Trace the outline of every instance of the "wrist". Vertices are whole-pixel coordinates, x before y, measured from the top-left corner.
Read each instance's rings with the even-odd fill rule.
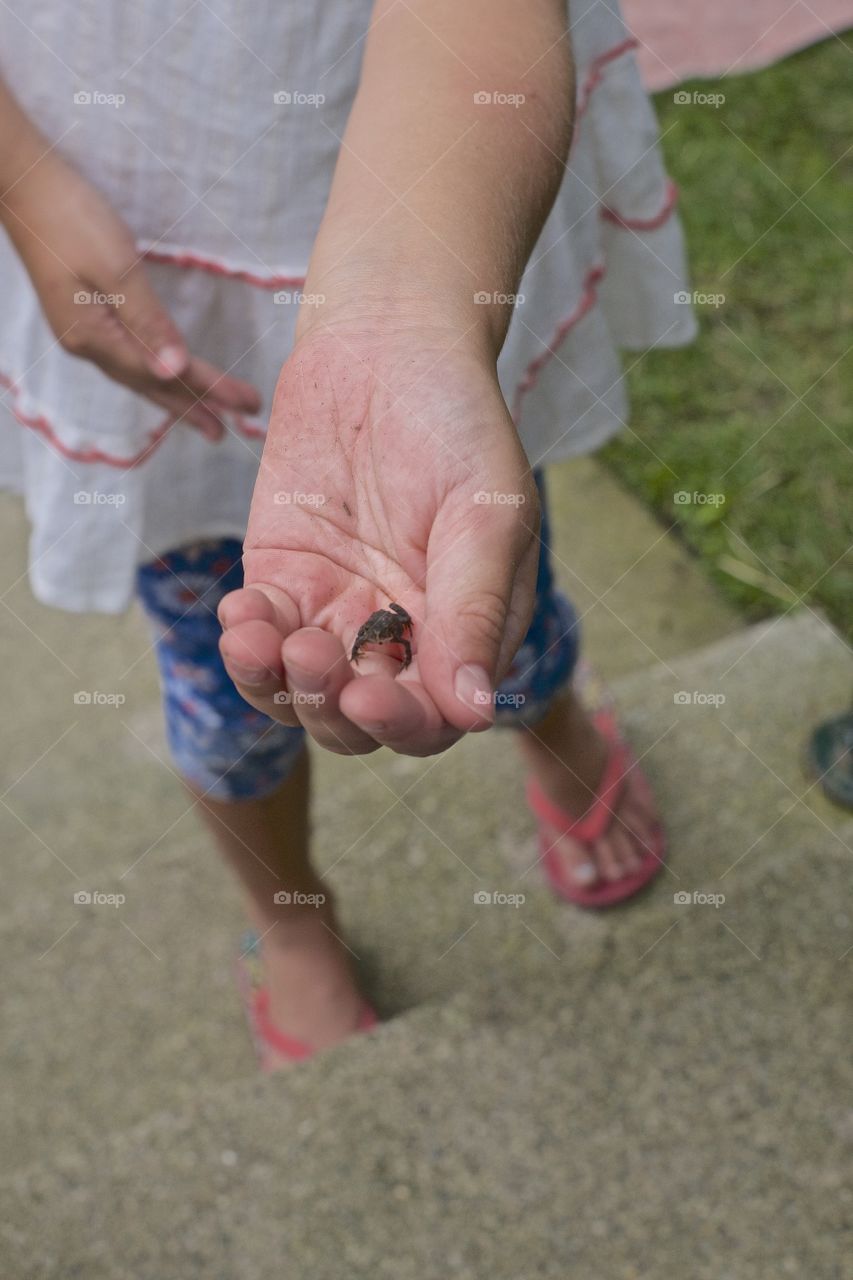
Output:
[[[420,271],[409,271],[396,264],[391,267],[374,266],[344,275],[309,271],[305,284],[296,329],[296,339],[300,341],[319,330],[354,331],[371,334],[380,339],[416,333],[420,336],[433,335],[437,344],[473,353],[490,365],[495,365],[505,334],[506,325],[499,306],[484,305],[473,288],[462,293],[457,283],[443,281]]]
[[[377,335],[424,329],[443,334],[447,345],[458,343],[477,350],[491,362],[496,362],[506,334],[512,307],[510,292],[513,272],[500,253],[483,245],[470,263],[451,250],[446,242],[449,237],[437,236],[407,209],[396,209],[384,217],[351,193],[346,217],[340,212],[340,199],[327,213],[316,239],[304,288],[304,298],[297,324],[298,339],[320,326],[361,325]]]

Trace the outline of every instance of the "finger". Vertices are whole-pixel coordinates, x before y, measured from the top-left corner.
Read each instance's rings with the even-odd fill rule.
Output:
[[[181,398],[176,397],[175,423],[188,425],[198,429],[205,438],[212,442],[222,441],[226,433],[226,426],[220,417],[210,406],[200,402],[191,403],[183,406]]]
[[[139,346],[141,359],[146,369],[158,379],[177,379],[190,396],[208,401],[210,407],[248,413],[257,413],[261,406],[261,395],[251,384],[232,376],[205,360],[191,354],[183,337],[154,290],[142,265],[138,263],[122,280],[116,310],[123,325]]]
[[[111,377],[158,405],[168,410],[173,424],[181,424],[195,428],[209,441],[216,442],[225,437],[226,427],[219,415],[209,406],[178,391],[172,392],[151,387],[149,375],[145,374],[141,377],[126,373],[111,360],[103,357],[95,362]]]
[[[254,621],[264,621],[275,624],[277,620],[274,606],[268,596],[260,590],[244,587],[228,593],[220,601],[217,610],[217,616],[224,630],[243,622]]]
[[[102,370],[124,385],[129,387],[154,403],[168,410],[172,424],[180,424],[195,428],[207,439],[213,442],[221,440],[226,432],[225,425],[219,415],[209,406],[193,400],[184,394],[151,388],[147,374],[140,378],[125,374],[111,361],[102,359],[97,362]]]
[[[346,717],[340,706],[341,691],[356,679],[340,639],[318,627],[306,627],[296,631],[285,640],[281,647],[284,668],[287,674],[287,685],[301,723],[318,744],[337,754],[361,754],[375,751],[380,744]]]
[[[462,736],[462,731],[446,724],[434,703],[417,680],[399,680],[380,674],[362,676],[348,683],[341,693],[340,703],[342,712],[376,741],[401,754],[427,756],[443,751]]]
[[[155,292],[141,263],[137,263],[116,283],[116,310],[122,323],[141,346],[141,358],[149,371],[157,378],[168,379],[178,377],[186,371],[190,362],[190,353],[180,332]]]
[[[181,379],[190,388],[197,394],[220,407],[234,411],[253,414],[260,412],[262,405],[262,399],[258,390],[252,385],[225,372],[200,357],[193,355]]]
[[[300,722],[287,696],[284,668],[281,658],[281,636],[278,628],[269,621],[249,620],[228,628],[220,638],[219,648],[226,670],[243,698],[258,710],[283,724],[296,727]]]
[[[284,590],[258,578],[240,591],[231,593],[233,597],[238,598],[240,607],[249,611],[249,616],[273,622],[279,633],[280,642],[302,626],[300,610],[296,601]],[[248,577],[247,558],[252,557],[252,568],[256,573],[266,560],[278,561],[279,552],[272,553],[248,550],[244,547],[244,566]],[[265,599],[272,610],[272,616],[268,613],[258,597]]]
[[[177,384],[169,387],[153,376],[147,363],[145,351],[123,324],[114,307],[89,305],[82,320],[76,321],[63,344],[74,354],[95,363],[109,376],[168,409],[175,419],[183,419],[218,437],[224,433],[224,425],[213,409],[200,403],[197,397]]]
[[[437,554],[435,569],[430,567],[434,530],[427,557],[426,608],[418,645],[419,668],[425,688],[448,722],[465,731],[488,728],[494,721],[494,692],[499,664],[523,639],[525,621],[514,601],[517,577],[534,581],[538,554],[531,525],[538,529],[538,503],[534,487],[529,507],[475,505],[472,494],[470,517],[449,550]],[[532,604],[530,583],[524,597]],[[442,530],[442,538],[454,536]]]
[[[89,304],[82,318],[74,319],[63,336],[63,345],[71,354],[94,363],[112,379],[130,388],[168,411],[173,423],[183,423],[197,429],[210,441],[222,440],[226,432],[225,424],[213,404],[204,402],[189,389],[183,389],[175,379],[171,387],[152,375],[144,349],[122,323],[113,307]]]
[[[229,593],[218,603],[217,616],[224,629],[220,649],[228,672],[244,699],[274,720],[292,727],[298,726],[300,722],[289,697],[281,655],[282,638],[294,624],[298,624],[298,610],[294,602],[283,592],[276,588],[246,587]]]

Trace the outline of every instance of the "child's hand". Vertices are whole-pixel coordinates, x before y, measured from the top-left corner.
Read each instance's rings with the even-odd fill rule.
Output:
[[[52,329],[64,350],[95,363],[104,373],[165,408],[175,418],[193,425],[212,441],[221,438],[225,429],[220,416],[224,411],[258,412],[261,398],[253,387],[189,353],[185,342],[148,282],[130,231],[106,200],[54,151],[31,167],[0,200],[0,218],[26,267]]]
[[[406,754],[427,755],[444,749],[465,732],[489,727],[493,719],[492,691],[508,669],[532,616],[538,555],[538,494],[492,369],[484,359],[424,330],[372,338],[352,329],[315,331],[299,342],[281,375],[244,546],[245,588],[224,598],[219,610],[225,631],[220,646],[230,673],[247,700],[280,722],[303,725],[320,744],[338,753],[365,753],[384,743]],[[349,657],[357,630],[371,613],[395,601],[413,617],[413,661],[406,671],[389,651],[365,650],[355,667]]]

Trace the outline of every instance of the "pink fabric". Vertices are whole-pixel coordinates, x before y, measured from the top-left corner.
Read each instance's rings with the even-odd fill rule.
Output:
[[[800,48],[853,26],[853,0],[718,0],[713,4],[700,0],[622,0],[627,25],[640,42],[638,57],[646,86],[654,92],[693,77],[714,77],[764,67]]]

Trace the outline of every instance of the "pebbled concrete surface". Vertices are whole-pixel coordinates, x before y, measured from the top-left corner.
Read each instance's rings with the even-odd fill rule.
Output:
[[[687,556],[591,463],[571,481],[569,468],[556,468],[559,575],[571,590],[568,564],[589,583],[588,648],[617,685],[626,726],[665,805],[672,847],[670,867],[640,903],[597,917],[555,902],[535,874],[536,847],[510,733],[468,739],[442,757],[420,762],[383,753],[358,762],[317,754],[317,851],[341,897],[349,937],[386,1024],[378,1031],[272,1081],[257,1080],[230,973],[240,920],[235,896],[164,763],[154,672],[139,619],[72,618],[34,604],[19,581],[22,526],[15,504],[0,503],[6,617],[0,638],[7,721],[0,816],[5,862],[0,927],[11,972],[3,991],[1,1249],[17,1278],[265,1277],[276,1270],[315,1277],[565,1277],[842,1277],[839,1223],[849,1204],[841,1175],[853,1136],[844,999],[853,935],[847,892],[853,829],[802,776],[797,755],[808,724],[848,703],[853,668],[843,643],[809,612],[739,633]],[[572,542],[569,519],[585,527],[605,500],[615,517],[604,533]],[[476,906],[477,888],[525,893],[519,909]],[[122,907],[77,907],[77,888],[126,893]],[[124,692],[122,707],[74,704],[79,688]],[[693,900],[693,894],[725,894],[722,906]]]
[[[126,1132],[101,1132],[0,1182],[14,1227],[6,1229],[5,1251],[16,1275],[146,1279],[168,1275],[258,1280],[276,1270],[327,1280],[381,1276],[415,1280],[588,1276],[758,1280],[787,1275],[839,1280],[845,1275],[843,1226],[852,1206],[846,1175],[853,1141],[843,949],[851,945],[853,922],[845,900],[848,866],[811,841],[781,867],[772,867],[737,908],[659,906],[611,933],[606,951],[555,960],[534,944],[515,951],[501,984],[484,983],[441,1004],[427,1007],[275,1080],[201,1086],[195,1099],[176,1113],[159,1111]]]

